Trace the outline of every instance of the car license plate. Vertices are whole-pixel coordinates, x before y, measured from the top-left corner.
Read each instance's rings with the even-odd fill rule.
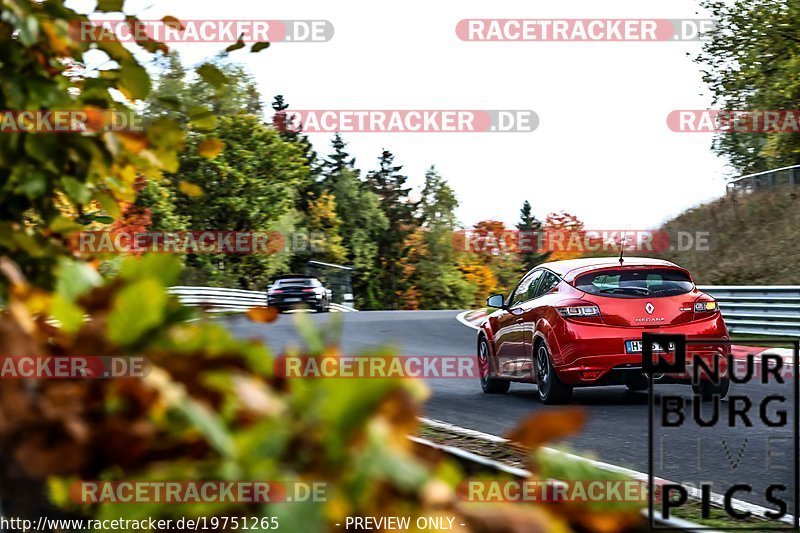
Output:
[[[284,301],[287,303],[300,302],[301,300],[301,298],[286,298]]]
[[[641,340],[627,340],[626,343],[626,353],[642,353],[642,344],[643,344]],[[663,348],[655,344],[654,347],[653,352],[663,352]],[[674,343],[669,343],[668,351],[674,351],[675,348]]]

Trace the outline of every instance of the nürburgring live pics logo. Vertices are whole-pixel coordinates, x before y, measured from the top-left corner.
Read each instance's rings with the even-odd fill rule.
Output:
[[[643,333],[642,338],[642,368],[649,382],[648,481],[648,513],[651,530],[668,529],[658,517],[669,518],[691,509],[705,519],[712,517],[712,507],[722,507],[727,522],[734,524],[724,530],[773,531],[798,531],[798,522],[800,471],[798,440],[798,368],[800,340],[778,340],[736,341],[736,345],[753,346],[792,347],[790,360],[787,351],[771,349],[744,354],[728,340],[687,338],[683,335]],[[653,390],[656,382],[692,384],[693,395],[688,402],[686,393],[676,394],[670,389]],[[659,483],[654,471],[656,454],[660,460]],[[720,530],[719,525],[686,530]],[[660,431],[659,450],[655,450],[656,430]],[[673,463],[664,460],[669,455]]]

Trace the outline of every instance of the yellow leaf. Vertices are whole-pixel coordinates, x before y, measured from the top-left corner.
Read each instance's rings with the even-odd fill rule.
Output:
[[[117,132],[117,135],[121,143],[126,150],[133,153],[137,153],[147,148],[148,144],[147,136],[141,133],[125,132]]]
[[[198,153],[203,157],[207,158],[212,159],[216,157],[223,151],[224,147],[223,142],[218,139],[214,138],[201,142],[198,146]]]
[[[57,56],[68,57],[73,53],[73,45],[60,34],[55,25],[48,21],[40,22],[41,27],[48,39],[51,47]]]
[[[185,194],[189,196],[194,198],[201,197],[204,193],[203,189],[199,186],[195,184],[183,180],[179,182],[179,190]]]
[[[122,182],[126,185],[131,185],[134,183],[137,176],[137,170],[135,166],[130,164],[126,164],[123,166],[115,166],[111,168],[118,176]]]
[[[277,320],[279,313],[276,307],[254,307],[247,310],[247,316],[250,321],[261,323],[270,323]]]

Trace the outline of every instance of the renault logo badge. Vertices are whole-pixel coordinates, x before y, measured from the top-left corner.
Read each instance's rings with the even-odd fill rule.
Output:
[[[655,309],[652,303],[648,302],[645,307],[645,309],[647,313],[652,315]]]

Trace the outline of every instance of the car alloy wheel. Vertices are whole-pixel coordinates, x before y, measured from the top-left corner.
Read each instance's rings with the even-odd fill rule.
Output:
[[[480,379],[481,387],[484,393],[493,394],[499,394],[506,393],[509,389],[511,383],[507,380],[492,377],[491,369],[490,354],[488,342],[485,337],[481,337],[478,346],[478,353],[477,358],[479,375]]]
[[[536,365],[537,373],[537,385],[539,389],[540,397],[547,396],[549,385],[549,362],[546,348],[543,343],[537,351],[537,361]]]
[[[572,387],[566,386],[560,381],[553,368],[550,362],[549,353],[545,344],[543,342],[538,345],[536,353],[536,367],[537,387],[540,400],[546,404],[558,404],[566,402],[571,398],[572,392]]]

